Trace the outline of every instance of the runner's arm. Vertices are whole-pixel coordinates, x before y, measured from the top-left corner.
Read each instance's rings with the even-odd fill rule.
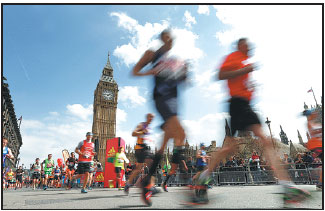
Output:
[[[8,152],[7,157],[11,159],[15,158],[14,157],[10,148],[8,148]]]
[[[182,162],[186,171],[188,171],[188,168],[185,161],[183,159]]]
[[[123,158],[125,162],[125,163],[129,163],[129,161],[124,152],[123,154]]]
[[[137,63],[134,68],[133,67],[132,74],[135,76],[140,76],[153,75],[154,73],[154,68],[151,69],[144,73],[140,73],[141,69],[147,65],[148,63],[152,61],[154,54],[154,52],[150,50],[147,50],[141,58]]]
[[[229,71],[229,69],[227,68],[221,68],[218,75],[218,79],[221,80],[225,80],[235,78],[242,75],[246,74],[253,71],[254,70],[252,65],[247,65],[246,67],[233,71]]]
[[[201,154],[201,150],[198,150],[197,155],[196,153],[196,158],[203,158],[203,156]]]
[[[78,145],[75,150],[75,151],[79,156],[82,155],[83,155],[81,151],[80,150],[83,144],[82,140],[81,143],[80,141]]]
[[[133,138],[134,137],[137,137],[143,134],[142,127],[143,129],[141,122],[132,133]]]

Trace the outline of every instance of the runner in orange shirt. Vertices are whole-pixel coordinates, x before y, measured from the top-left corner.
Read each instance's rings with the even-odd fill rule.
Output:
[[[314,109],[310,109],[312,110],[304,110],[303,115],[307,117],[307,121],[308,121],[307,125],[309,133],[311,137],[308,141],[306,147],[313,152],[321,159],[323,164],[323,157],[322,138],[322,124],[318,119],[319,115],[322,115]],[[322,190],[322,169],[321,169],[319,177],[319,181],[316,185],[316,190]]]
[[[295,202],[299,202],[311,194],[307,192],[294,187],[287,172],[281,165],[280,160],[273,149],[271,140],[263,132],[261,123],[258,117],[251,107],[250,103],[254,89],[254,87],[251,82],[251,77],[250,73],[254,70],[254,65],[248,63],[250,48],[246,38],[240,38],[237,43],[237,51],[234,52],[227,56],[220,68],[218,78],[221,80],[227,80],[227,84],[229,89],[230,99],[230,107],[229,111],[231,118],[231,137],[226,137],[225,146],[220,150],[214,153],[210,163],[209,168],[200,175],[198,181],[196,188],[201,190],[202,196],[196,197],[193,198],[194,202],[204,203],[208,202],[206,191],[210,175],[213,170],[219,163],[222,158],[237,151],[237,147],[233,137],[237,131],[245,130],[253,132],[256,137],[260,138],[261,142],[263,146],[266,158],[274,168],[274,172],[280,183],[284,189],[284,203]]]

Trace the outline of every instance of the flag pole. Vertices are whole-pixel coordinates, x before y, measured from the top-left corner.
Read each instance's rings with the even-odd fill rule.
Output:
[[[19,119],[20,120],[19,125],[19,131],[20,129],[22,119],[22,115]]]
[[[316,103],[316,108],[318,105],[317,100],[316,100],[313,89],[312,90],[312,86],[311,88],[313,95],[314,98]]]

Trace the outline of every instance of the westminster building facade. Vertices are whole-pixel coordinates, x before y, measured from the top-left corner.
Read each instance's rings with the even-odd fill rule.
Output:
[[[1,92],[2,100],[2,137],[7,139],[8,141],[8,146],[11,150],[14,157],[14,159],[6,159],[6,165],[4,166],[11,168],[16,168],[18,164],[18,158],[22,144],[23,144],[19,126],[17,120],[14,108],[13,102],[11,97],[8,83],[6,83],[6,79],[4,76],[2,79],[2,94]]]

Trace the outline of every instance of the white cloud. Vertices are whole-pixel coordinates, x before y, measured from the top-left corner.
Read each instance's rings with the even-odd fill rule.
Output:
[[[33,128],[37,128],[40,129],[44,127],[44,124],[40,121],[36,120],[32,120],[24,119],[22,122],[21,127],[33,129]]]
[[[138,22],[134,19],[128,16],[124,13],[120,13],[114,12],[109,15],[113,16],[117,16],[119,19],[118,26],[122,27],[130,31],[134,31],[136,26],[138,25]]]
[[[306,130],[305,119],[297,116],[303,109],[303,104],[304,100],[308,104],[314,104],[313,99],[307,92],[311,85],[318,94],[318,100],[320,98],[322,87],[322,74],[321,57],[322,47],[320,44],[322,39],[321,18],[321,7],[313,6],[293,6],[287,7],[279,5],[267,6],[256,5],[252,6],[244,6],[240,5],[224,6],[213,6],[217,10],[216,15],[219,20],[230,27],[230,30],[216,31],[216,37],[221,45],[225,46],[229,46],[237,39],[241,37],[247,37],[256,46],[255,55],[251,60],[258,61],[263,65],[260,69],[252,73],[252,78],[259,83],[257,91],[258,101],[257,108],[262,113],[261,120],[264,122],[267,115],[271,121],[272,131],[277,137],[280,131],[279,125],[282,125],[289,138],[294,142],[298,142],[297,133],[298,128],[303,135]]]
[[[129,107],[133,107],[143,105],[145,102],[146,104],[146,99],[143,97],[139,95],[139,91],[138,87],[134,86],[123,86],[125,87],[121,87],[119,91],[119,100],[123,102],[125,106]]]
[[[163,19],[162,23],[146,23],[143,25],[139,24],[138,21],[128,16],[124,13],[113,12],[109,15],[113,17],[118,17],[118,26],[127,30],[130,34],[130,42],[117,47],[114,51],[113,54],[119,58],[121,58],[126,65],[128,66],[138,61],[142,55],[147,49],[155,47],[159,45],[160,41],[158,36],[164,29],[168,28],[169,23]]]
[[[52,116],[58,116],[60,114],[57,112],[50,112],[48,113]]]
[[[196,24],[196,20],[195,17],[192,16],[190,12],[186,10],[184,14],[183,21],[185,21],[185,26],[189,28],[193,27],[192,26],[192,24]]]
[[[62,150],[67,149],[70,151],[74,150],[78,143],[84,139],[87,132],[92,130],[92,118],[87,118],[90,115],[85,115],[80,118],[74,118],[79,115],[80,112],[89,110],[93,106],[84,107],[79,104],[75,104],[73,105],[68,105],[66,112],[69,115],[61,115],[57,112],[50,112],[49,115],[40,120],[24,119],[21,126],[21,132],[23,140],[23,144],[20,150],[20,154],[21,162],[28,166],[30,163],[34,162],[35,158],[38,157],[42,160],[47,158],[47,154],[52,153],[55,161],[59,158],[62,158]]]
[[[67,107],[68,113],[79,118],[83,120],[87,120],[93,113],[93,105],[89,105],[88,107],[85,107],[80,104],[74,104],[72,105],[67,105]]]
[[[162,23],[148,23],[148,22],[143,25],[139,24],[136,20],[130,17],[123,13],[118,13],[114,12],[109,14],[114,17],[118,17],[118,25],[122,28],[126,29],[130,33],[129,42],[120,46],[117,46],[113,53],[117,57],[121,59],[128,66],[135,64],[140,58],[147,49],[157,49],[161,43],[159,39],[159,34],[165,29],[169,27],[169,23],[167,20],[163,20]],[[200,37],[191,31],[184,29],[176,28],[172,28],[172,35],[175,37],[174,46],[170,53],[178,56],[182,59],[197,60],[203,56],[202,50],[195,46],[195,41]],[[195,18],[192,22],[195,21]]]
[[[197,40],[199,39],[199,36],[194,33],[191,31],[184,29],[174,28],[172,32],[175,38],[175,43],[173,48],[171,49],[170,54],[172,55],[176,55],[182,59],[187,60],[192,60],[192,62],[197,62],[198,59],[202,58],[204,54],[202,50],[195,45]]]
[[[210,12],[209,7],[208,5],[199,5],[198,8],[197,12],[200,14],[209,15]]]
[[[121,122],[125,122],[127,117],[127,114],[124,110],[117,108],[116,115],[116,123],[117,125],[121,123]]]
[[[217,146],[221,146],[223,142],[225,135],[225,119],[229,117],[227,113],[214,113],[212,114],[208,114],[198,119],[190,120],[183,120],[182,123],[184,126],[187,137],[190,145],[195,144],[199,144],[197,143],[203,142],[207,144],[210,144],[211,140],[216,140],[217,144]]]

